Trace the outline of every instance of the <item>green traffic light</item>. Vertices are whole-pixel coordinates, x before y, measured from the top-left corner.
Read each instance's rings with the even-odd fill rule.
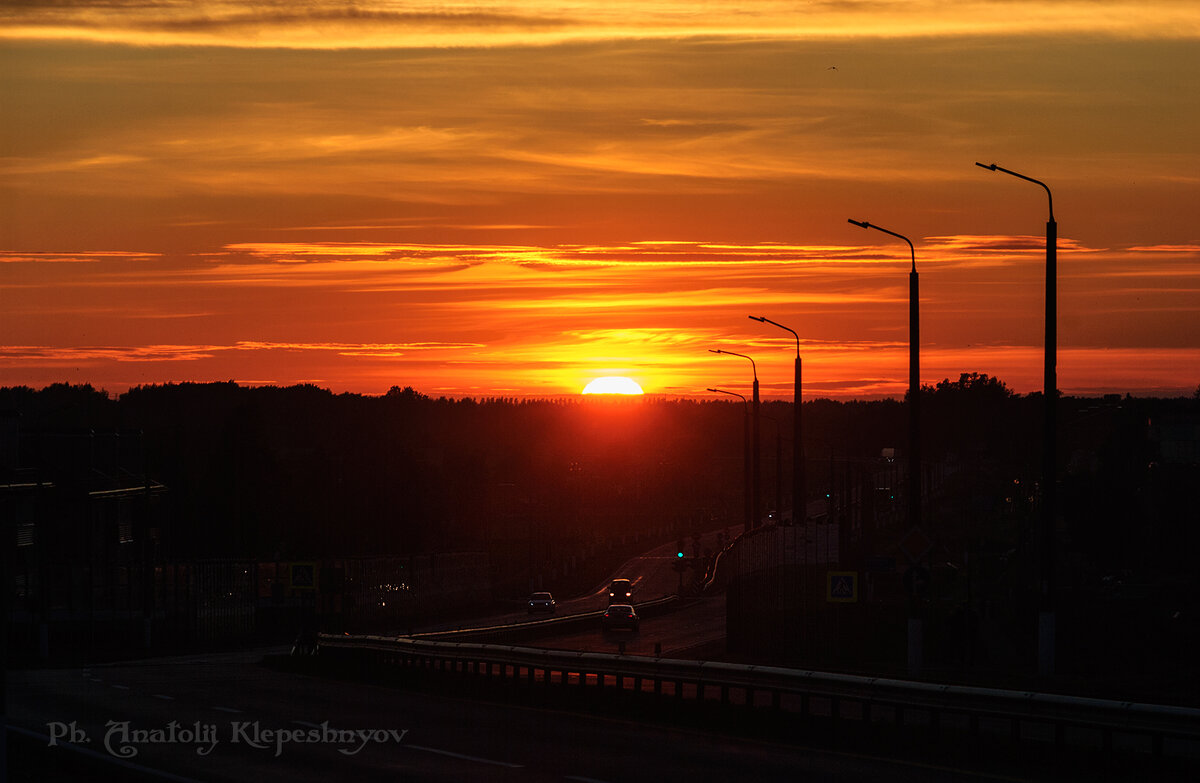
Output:
[[[677,558],[682,558],[684,557],[684,553],[681,551],[677,552]]]

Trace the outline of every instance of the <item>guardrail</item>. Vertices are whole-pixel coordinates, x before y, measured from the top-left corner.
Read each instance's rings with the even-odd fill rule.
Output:
[[[546,631],[561,631],[598,626],[605,610],[595,610],[587,612],[492,626],[468,627],[451,630],[426,632],[407,635],[403,638],[436,641],[469,640],[508,638],[536,635]],[[636,611],[644,617],[652,617],[680,607],[680,596],[672,595],[645,602],[635,604]]]
[[[599,692],[631,691],[646,697],[708,703],[753,711],[791,712],[802,718],[825,720],[831,726],[856,722],[871,729],[881,724],[920,730],[933,737],[954,728],[976,738],[986,723],[990,734],[1004,733],[1014,743],[1112,752],[1120,738],[1122,749],[1192,762],[1200,760],[1200,709],[977,687],[929,683],[764,666],[543,649],[479,643],[443,642],[405,638],[321,635],[321,657],[326,664],[351,663],[359,669],[372,665],[479,678],[523,687],[570,688]]]

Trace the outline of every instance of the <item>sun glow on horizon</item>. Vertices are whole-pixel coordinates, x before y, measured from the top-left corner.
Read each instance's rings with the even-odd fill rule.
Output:
[[[603,376],[595,379],[588,383],[581,394],[607,394],[630,395],[641,395],[645,393],[640,385],[628,377],[620,376]]]

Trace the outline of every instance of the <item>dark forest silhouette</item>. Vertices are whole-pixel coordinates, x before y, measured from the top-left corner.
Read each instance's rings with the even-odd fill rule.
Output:
[[[547,541],[603,540],[665,525],[682,532],[741,520],[742,405],[721,401],[592,398],[547,400],[431,398],[405,386],[381,396],[335,394],[315,386],[245,387],[230,383],[141,386],[115,397],[86,385],[0,388],[0,409],[16,413],[22,435],[24,468],[47,454],[28,447],[42,436],[85,433],[140,435],[143,447],[111,458],[145,462],[122,468],[145,473],[169,487],[171,556],[301,557],[316,554],[389,554],[487,548],[489,541],[530,537],[530,528]],[[1195,539],[1190,530],[1175,531],[1174,520],[1195,510],[1196,424],[1200,399],[1137,399],[1112,395],[1102,398],[1063,398],[1060,429],[1063,517],[1073,544],[1114,568],[1129,566],[1131,536],[1140,557],[1173,567],[1191,559],[1172,542]],[[927,463],[951,461],[960,468],[950,488],[965,515],[994,515],[1013,502],[1013,481],[1032,488],[1039,477],[1040,394],[1015,395],[1000,380],[974,372],[922,389]],[[841,402],[824,399],[805,402],[806,442],[812,496],[822,495],[823,460],[876,460],[884,447],[902,449],[906,436],[905,404],[895,399]],[[791,403],[767,401],[763,411],[790,432]],[[770,464],[773,430],[764,422],[764,464]]]
[[[17,525],[17,596],[28,620],[59,606],[79,622],[50,629],[50,650],[76,649],[98,612],[160,612],[155,639],[195,641],[196,629],[229,634],[246,630],[219,623],[253,616],[257,633],[287,623],[300,598],[274,587],[296,584],[287,567],[307,562],[322,574],[319,601],[329,610],[339,600],[345,622],[407,623],[409,612],[472,608],[550,585],[560,596],[589,589],[626,558],[652,546],[743,522],[743,416],[741,402],[592,397],[544,400],[431,398],[405,386],[379,396],[334,393],[314,386],[244,387],[231,383],[146,385],[115,397],[87,385],[0,389],[3,471]],[[1177,399],[1061,398],[1059,414],[1059,520],[1055,529],[1064,662],[1081,677],[1103,678],[1134,661],[1182,694],[1200,692],[1190,650],[1200,643],[1200,583],[1195,572],[1200,464],[1199,395]],[[983,665],[1020,665],[1037,595],[1042,394],[1016,395],[998,379],[972,372],[922,388],[924,523],[930,539],[930,570],[931,661],[970,660]],[[908,609],[904,461],[909,409],[903,400],[819,401],[804,402],[806,487],[815,524],[838,521],[839,568],[873,573],[874,598],[862,605],[880,617],[854,651],[879,648],[879,629],[901,628]],[[764,402],[763,453],[763,509],[774,511],[776,470],[790,476],[790,446],[775,448],[775,426],[785,442],[791,427],[792,403]],[[350,607],[374,607],[369,590],[415,577],[424,598],[405,604],[388,598],[388,617],[351,617]],[[236,600],[258,613],[213,614],[209,603]],[[135,636],[114,619],[108,643],[119,646]],[[957,631],[970,617],[980,622],[978,647]],[[29,651],[39,649],[36,622],[19,633]],[[792,503],[781,497],[785,522]]]

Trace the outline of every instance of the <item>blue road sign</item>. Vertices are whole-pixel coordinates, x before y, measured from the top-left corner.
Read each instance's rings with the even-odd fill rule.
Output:
[[[857,602],[858,594],[858,575],[856,571],[840,572],[832,571],[828,573],[827,590],[827,602]]]

